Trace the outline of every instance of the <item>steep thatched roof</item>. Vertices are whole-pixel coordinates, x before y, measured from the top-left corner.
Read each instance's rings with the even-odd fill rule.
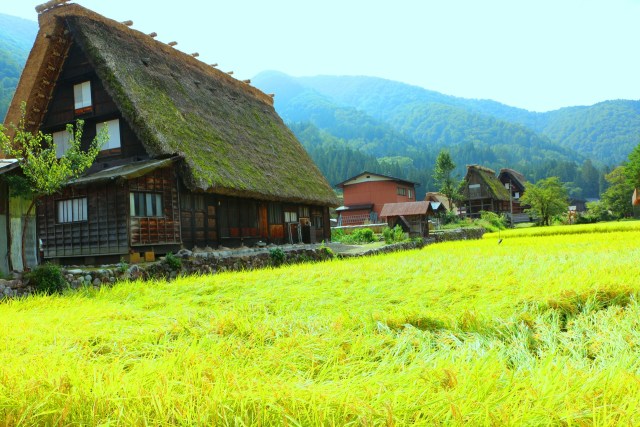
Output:
[[[464,179],[468,182],[471,174],[477,175],[483,182],[494,199],[505,201],[509,201],[510,197],[509,192],[495,175],[495,171],[489,168],[478,165],[467,165],[467,173]]]
[[[146,35],[77,5],[66,5],[49,10],[40,16],[41,29],[7,118],[16,121],[16,107],[23,100],[30,101],[36,94],[33,88],[38,82],[38,68],[46,67],[49,53],[47,34],[59,32],[60,26],[69,31],[73,41],[81,47],[116,104],[151,156],[157,159],[179,154],[184,160],[183,181],[191,189],[245,197],[338,206],[338,200],[323,176],[304,149],[274,110],[272,99],[258,90],[240,81]]]
[[[525,189],[528,183],[528,182],[522,173],[509,168],[502,168],[499,173],[498,178],[502,181],[505,176],[512,181],[517,183],[521,188]]]

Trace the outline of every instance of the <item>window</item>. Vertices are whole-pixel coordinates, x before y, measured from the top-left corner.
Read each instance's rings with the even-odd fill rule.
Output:
[[[130,192],[130,213],[132,217],[159,217],[163,216],[162,201],[162,194],[142,192]]]
[[[477,198],[481,196],[481,193],[480,184],[469,184],[468,189],[469,187],[469,197],[472,198]]]
[[[65,129],[64,131],[54,132],[53,135],[53,142],[56,146],[56,157],[59,158],[63,156],[70,147],[71,136]]]
[[[397,194],[401,196],[406,196],[406,188],[402,187],[397,187]]]
[[[67,223],[78,222],[87,220],[87,197],[57,201],[57,217],[58,223]]]
[[[285,216],[285,222],[288,223],[292,223],[297,222],[298,218],[297,217],[297,212],[286,211],[284,212]]]
[[[300,207],[299,210],[299,216],[303,218],[309,218],[310,216],[308,207]]]
[[[407,195],[409,199],[412,199],[413,194],[411,189],[410,188],[407,192]]]
[[[274,203],[270,203],[268,208],[269,224],[282,224],[282,205]]]
[[[517,199],[521,198],[520,197],[520,193],[519,192],[515,192],[514,198]]]
[[[121,147],[120,136],[120,130],[119,121],[120,120],[116,119],[101,123],[96,125],[96,132],[99,133],[103,127],[107,127],[108,131],[108,138],[104,145],[102,146],[101,150],[106,150]]]
[[[80,114],[92,111],[91,85],[89,81],[84,82],[79,84],[74,85],[74,99],[76,114],[81,113]]]

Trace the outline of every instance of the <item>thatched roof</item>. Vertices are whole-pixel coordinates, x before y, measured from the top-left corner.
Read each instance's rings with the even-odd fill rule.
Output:
[[[51,50],[46,34],[59,33],[61,28],[69,31],[73,41],[81,47],[119,109],[152,158],[165,158],[176,154],[184,159],[182,178],[190,189],[244,197],[337,206],[339,202],[326,180],[304,149],[274,110],[272,99],[258,90],[194,58],[133,29],[74,4],[54,8],[40,15],[40,30],[6,120],[18,122],[20,101],[34,101],[40,71],[46,67]]]
[[[514,182],[522,188],[525,189],[528,183],[528,182],[522,173],[509,168],[501,168],[498,177],[502,182],[505,175],[509,179]]]
[[[447,210],[449,207],[449,203],[451,203],[451,208],[454,212],[457,208],[457,207],[455,203],[451,202],[447,196],[441,193],[437,192],[427,192],[425,196],[425,201],[437,202],[441,203]]]
[[[465,181],[469,181],[470,175],[475,174],[481,179],[494,199],[505,201],[509,201],[510,197],[509,192],[495,175],[495,171],[489,168],[478,165],[467,165],[467,173],[465,177]]]

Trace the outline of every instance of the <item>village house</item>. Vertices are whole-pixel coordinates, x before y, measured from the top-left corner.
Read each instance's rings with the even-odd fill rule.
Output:
[[[367,223],[376,223],[380,222],[381,211],[385,203],[415,202],[415,187],[420,184],[411,181],[375,173],[365,171],[336,185],[343,190],[343,206],[336,209],[338,216],[338,225],[344,226],[361,225]]]
[[[251,246],[261,242],[278,244],[330,240],[329,208],[339,205],[335,193],[299,142],[274,110],[272,97],[196,59],[197,54],[186,54],[145,34],[75,4],[50,5],[39,10],[39,31],[7,115],[6,124],[20,121],[20,104],[26,101],[28,129],[51,133],[61,156],[68,141],[65,126],[79,119],[85,120],[83,142],[86,147],[101,127],[108,127],[109,138],[92,167],[59,194],[40,200],[37,206],[37,232],[42,245],[44,259],[67,264],[107,262],[151,252],[162,254],[182,248]]]
[[[506,215],[512,223],[529,221],[529,218],[520,202],[520,197],[525,192],[526,180],[522,174],[511,169],[501,169],[498,177],[492,169],[477,165],[468,165],[463,187],[463,206],[466,216],[477,219],[482,211],[487,211]]]
[[[420,201],[415,202],[386,203],[381,212],[381,217],[385,219],[389,227],[393,228],[398,225],[412,237],[427,237],[429,234],[429,217],[433,217],[442,213],[446,212],[446,208],[440,202]]]

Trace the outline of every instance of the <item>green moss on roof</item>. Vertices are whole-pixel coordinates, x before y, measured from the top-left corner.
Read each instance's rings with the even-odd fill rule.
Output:
[[[98,75],[151,156],[163,156],[177,154],[183,157],[186,168],[183,178],[189,188],[226,194],[266,199],[335,205],[339,203],[328,183],[302,146],[276,113],[272,106],[238,84],[232,84],[216,70],[204,70],[187,55],[167,49],[158,42],[132,30],[115,28],[107,22],[80,16],[67,16],[67,25],[95,68]]]
[[[475,165],[471,165],[473,166],[468,166],[468,170],[467,175],[470,173],[474,173],[478,175],[492,194],[495,199],[499,200],[508,201],[510,197],[509,192],[495,175],[494,171],[490,169]]]

